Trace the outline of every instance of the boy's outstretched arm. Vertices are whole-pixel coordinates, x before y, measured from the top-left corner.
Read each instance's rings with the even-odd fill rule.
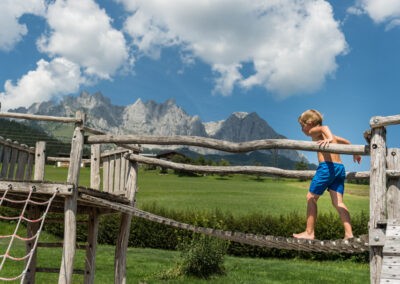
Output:
[[[338,144],[351,144],[350,141],[344,138],[337,136],[335,136],[336,140]],[[359,155],[353,155],[353,161],[358,163],[359,165],[361,161],[361,156]]]

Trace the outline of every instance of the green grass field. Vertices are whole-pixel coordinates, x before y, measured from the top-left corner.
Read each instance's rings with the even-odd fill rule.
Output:
[[[151,203],[170,209],[197,211],[212,210],[218,209],[224,212],[229,212],[235,215],[244,215],[254,213],[259,213],[277,215],[283,215],[293,212],[305,212],[306,206],[306,201],[305,197],[308,191],[309,181],[301,182],[296,180],[267,178],[259,179],[253,176],[244,176],[240,175],[227,177],[214,176],[196,177],[179,177],[173,174],[161,175],[155,172],[142,171],[139,175],[138,182],[139,190],[136,198],[138,207],[141,208],[145,205]],[[369,208],[368,186],[362,185],[346,184],[345,201],[351,213],[368,212]],[[318,203],[320,212],[336,212],[331,204],[329,194],[323,194]]]
[[[140,209],[147,205],[152,204],[169,209],[180,210],[212,211],[216,209],[239,216],[255,213],[282,215],[292,212],[305,212],[305,196],[308,189],[309,181],[301,182],[295,180],[267,178],[258,179],[252,176],[236,176],[222,177],[218,176],[190,177],[180,177],[173,174],[161,175],[156,171],[144,171],[140,170],[138,182],[137,205]],[[322,262],[291,259],[293,260],[241,258],[228,256],[225,261],[226,275],[207,280],[199,280],[191,278],[183,278],[165,281],[160,278],[161,273],[173,268],[178,255],[176,251],[166,251],[151,249],[128,248],[127,261],[128,268],[127,275],[128,283],[315,283],[369,283],[369,268],[367,264],[356,263],[349,261],[326,261]],[[113,283],[114,247],[110,246],[99,246],[97,251],[96,268],[96,283]],[[345,201],[352,214],[367,212],[369,207],[368,186],[362,185],[346,184]],[[58,267],[61,259],[61,249],[46,249],[40,248],[38,255],[38,265]],[[48,166],[46,170],[46,180],[65,181],[67,176],[67,170]],[[37,273],[37,283],[53,283],[57,281],[59,275]],[[22,268],[14,265],[10,265],[8,260],[0,276],[18,274]],[[320,212],[334,211],[330,204],[329,195],[327,194],[319,200]],[[89,168],[81,170],[80,185],[89,186]],[[84,251],[78,251],[76,258],[76,268],[84,268]],[[11,226],[1,223],[0,228],[1,235],[12,230]],[[23,255],[24,247],[21,243],[15,247],[15,254]],[[41,236],[41,241],[50,241],[55,237],[45,234]],[[6,243],[4,239],[0,243],[0,254],[4,253]],[[82,276],[75,276],[74,283],[82,283]]]

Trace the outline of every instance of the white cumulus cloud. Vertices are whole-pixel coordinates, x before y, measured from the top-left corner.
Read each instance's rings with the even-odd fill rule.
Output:
[[[0,50],[8,51],[12,49],[28,32],[28,27],[24,24],[19,22],[20,19],[24,14],[43,15],[45,11],[45,7],[44,0],[0,0],[0,9],[1,13],[0,22]]]
[[[2,108],[5,110],[21,107],[29,107],[34,103],[48,100],[54,97],[78,91],[79,86],[82,82],[79,66],[76,64],[63,58],[56,58],[49,62],[42,60],[38,61],[36,70],[30,71],[21,78],[14,84],[9,80],[5,82],[4,89],[5,91],[0,93],[0,100],[2,104]]]
[[[19,23],[19,18],[28,13],[40,15],[46,20],[47,30],[37,39],[37,48],[43,55],[43,59],[38,61],[36,70],[31,70],[13,83],[10,79],[4,83],[4,92],[0,93],[0,99],[5,110],[22,106],[29,107],[32,103],[45,101],[55,97],[73,93],[79,91],[80,86],[92,84],[98,80],[111,80],[116,73],[128,65],[133,64],[133,58],[129,58],[129,50],[122,32],[115,29],[111,26],[112,20],[102,8],[93,0],[57,0],[53,1],[37,0],[1,0],[2,16],[0,20],[0,49],[11,49],[27,32],[28,27]]]
[[[400,0],[358,0],[355,6],[350,7],[348,11],[349,13],[358,14],[367,14],[374,22],[379,23],[386,23],[388,28],[400,25]]]
[[[182,50],[207,63],[217,75],[215,82],[215,91],[225,95],[232,93],[236,85],[245,88],[261,86],[281,97],[317,90],[323,84],[327,77],[333,74],[337,68],[336,57],[346,53],[347,45],[343,34],[333,16],[332,6],[325,0],[215,0],[211,1],[205,0],[192,1],[182,0],[119,0],[131,14],[126,20],[124,29],[132,39],[132,45],[141,53],[157,58],[162,48],[178,45]],[[240,73],[244,64],[254,66],[252,74]]]
[[[43,52],[47,53],[52,56],[61,56],[77,64],[82,67],[86,75],[93,76],[103,79],[110,79],[121,66],[126,63],[128,56],[128,51],[123,33],[113,28],[110,23],[113,20],[106,14],[105,10],[100,8],[94,1],[90,0],[80,1],[82,0],[58,0],[48,7],[47,19],[50,29],[50,33],[43,35],[38,42],[39,49]]]

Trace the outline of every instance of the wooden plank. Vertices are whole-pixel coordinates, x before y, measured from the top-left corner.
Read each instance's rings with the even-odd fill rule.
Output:
[[[113,192],[116,192],[120,190],[120,186],[121,178],[120,179],[121,173],[120,175],[121,169],[121,154],[116,154],[115,164],[114,179],[114,183]]]
[[[377,225],[380,220],[386,219],[385,212],[386,172],[386,132],[385,128],[381,127],[372,129],[371,134],[371,145],[370,153],[371,157],[370,166],[370,214],[369,229],[373,230],[377,228]],[[370,246],[370,282],[373,284],[379,283],[381,277],[382,259],[382,246]],[[372,232],[368,234],[372,235]]]
[[[18,153],[20,151],[16,148],[12,146],[11,149],[11,154],[9,166],[7,178],[10,179],[15,179],[15,169],[17,161]],[[20,144],[16,141],[14,141],[15,146]]]
[[[382,268],[381,277],[380,283],[400,283],[400,256],[393,256],[389,257],[385,256],[383,260]]]
[[[42,141],[38,141],[37,143],[36,141],[35,154],[35,161],[34,176],[34,180],[38,180],[40,181],[44,179],[44,177],[45,171],[44,173],[45,165],[45,156],[46,146],[46,142]]]
[[[388,224],[386,230],[386,240],[385,244],[383,248],[384,259],[388,256],[396,256],[396,255],[400,257],[400,225],[392,225],[393,221],[389,220],[388,219]]]
[[[17,168],[15,177],[19,180],[23,180],[24,178],[25,172],[25,168],[27,164],[28,158],[28,153],[23,151],[21,151],[19,152]]]
[[[108,184],[108,192],[112,193],[114,190],[114,181],[115,163],[115,155],[109,157],[109,167]]]
[[[8,172],[9,162],[11,155],[11,147],[7,146],[5,146],[4,149],[3,154],[2,167],[0,175],[0,178],[6,177]]]
[[[109,176],[109,157],[104,157],[106,158],[102,159],[103,169],[103,191],[105,192],[109,192],[109,180],[108,182]]]
[[[123,213],[121,217],[120,229],[117,240],[116,244],[114,269],[115,273],[114,283],[127,283],[126,274],[126,257],[129,238],[130,229],[132,218],[132,213]],[[131,203],[131,206],[134,206],[136,189],[137,185],[138,166],[136,162],[131,162],[129,166],[129,172],[127,184],[127,196]]]
[[[100,164],[101,160],[100,156],[101,146],[100,144],[93,144],[95,145],[91,145],[91,166],[90,171],[91,169],[90,182],[90,187],[94,189],[100,190],[101,177],[100,174]]]
[[[59,278],[59,284],[68,284],[72,283],[72,278],[76,247],[76,224],[77,203],[79,178],[81,161],[82,157],[84,142],[84,136],[81,128],[82,124],[76,124],[71,145],[70,161],[67,179],[67,182],[73,184],[75,188],[71,196],[65,198],[64,213],[64,243]],[[80,112],[77,112],[76,117],[77,120],[84,121],[84,114]]]
[[[121,162],[120,177],[120,186],[119,191],[125,191],[125,186],[127,175],[127,166],[129,162],[129,161],[124,158],[125,157],[120,157],[122,158]],[[124,156],[124,154],[121,155]]]
[[[31,180],[32,178],[34,164],[35,158],[35,154],[29,153],[28,154],[28,160],[25,173],[25,180]],[[35,151],[34,147],[31,147],[31,149],[33,149]]]
[[[209,138],[194,136],[150,136],[128,135],[93,135],[87,137],[85,142],[89,144],[110,143],[129,143],[138,144],[167,145],[178,145],[195,146],[236,153],[270,149],[284,149],[303,150],[319,152],[326,152],[342,154],[351,154],[368,155],[369,153],[368,147],[361,145],[330,144],[326,147],[320,147],[317,143],[310,141],[301,141],[285,139],[268,139],[243,142],[238,143]]]
[[[387,218],[390,219],[400,218],[400,177],[389,177],[387,182],[388,188],[386,194]],[[386,158],[387,162],[387,170],[400,170],[400,149],[388,149]]]
[[[11,189],[10,193],[17,192],[15,193],[22,192],[26,193],[29,192],[31,188],[34,188],[36,193],[53,194],[58,190],[58,195],[62,195],[67,196],[72,194],[73,190],[73,186],[68,184],[49,183],[31,182],[25,181],[27,182],[21,181],[0,181],[0,190]]]

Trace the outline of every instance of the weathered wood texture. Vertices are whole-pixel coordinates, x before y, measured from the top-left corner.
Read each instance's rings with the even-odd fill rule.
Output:
[[[400,283],[400,219],[388,219],[386,231],[386,239],[385,244],[383,248],[383,259],[380,283]]]
[[[46,160],[50,162],[70,162],[70,158],[66,157],[47,157]],[[85,163],[89,163],[92,161],[89,159],[82,159],[82,162]]]
[[[116,244],[115,255],[115,261],[114,268],[115,274],[114,283],[127,283],[126,274],[126,263],[127,251],[129,236],[130,229],[132,218],[132,213],[122,213],[120,226],[120,230],[118,236]],[[130,162],[129,165],[129,172],[125,187],[126,187],[127,196],[130,201],[130,205],[134,207],[136,188],[137,190],[137,183],[138,167],[136,162]]]
[[[85,142],[89,144],[108,143],[130,143],[141,144],[164,145],[178,145],[195,146],[236,153],[241,152],[246,152],[265,149],[288,149],[314,151],[329,152],[334,153],[367,155],[369,154],[368,147],[363,145],[353,145],[331,144],[326,147],[321,147],[314,142],[306,141],[301,141],[285,139],[268,139],[237,143],[208,138],[193,136],[153,136],[119,135],[94,135],[86,138]]]
[[[40,181],[44,181],[45,167],[45,161],[46,143],[42,141],[40,141],[36,143],[35,160],[34,176],[34,180]]]
[[[52,194],[56,191],[58,191],[58,195],[71,195],[73,186],[68,184],[50,183],[43,183],[38,180],[37,182],[31,181],[4,181],[0,180],[0,189],[4,189],[8,188],[11,189],[10,193],[25,193],[29,192],[31,188],[34,188],[34,192],[37,193]]]
[[[24,278],[24,282],[22,283],[29,284],[34,284],[35,282],[35,278],[37,263],[37,248],[33,253],[28,267],[27,272]],[[28,222],[27,225],[27,238],[30,238],[36,235],[40,227],[40,223],[38,222]],[[40,217],[40,212],[39,207],[35,206],[30,206],[30,208],[28,208],[28,218],[32,220],[39,219]],[[35,241],[34,239],[26,242],[26,254],[29,254],[34,246]],[[29,259],[27,259],[28,260],[24,260],[26,265],[29,261]]]
[[[388,185],[386,196],[387,218],[390,219],[400,219],[400,177],[389,177],[387,181],[387,187]],[[388,149],[387,158],[387,169],[389,170],[400,171],[400,148],[394,149]]]
[[[77,201],[78,191],[77,189],[79,182],[80,167],[82,156],[84,141],[83,131],[81,129],[82,124],[76,123],[71,144],[71,149],[69,169],[67,178],[67,182],[75,186],[72,195],[65,198],[64,213],[64,244],[59,277],[59,284],[68,284],[72,283],[72,277],[76,246],[76,227]],[[84,122],[84,115],[77,111],[76,121]]]
[[[371,128],[375,128],[382,127],[389,125],[391,125],[400,124],[400,115],[394,115],[392,116],[375,116],[370,119],[370,124]]]
[[[140,146],[136,145],[120,144],[116,144],[116,145],[126,149],[132,150],[134,152],[140,152],[141,150]],[[88,127],[84,126],[83,129],[86,132],[91,133],[97,135],[106,135],[106,133],[102,131],[98,130]]]
[[[312,170],[286,170],[274,167],[252,166],[204,166],[176,163],[159,159],[146,157],[135,154],[125,154],[126,159],[127,159],[141,163],[159,166],[164,168],[168,168],[176,170],[180,170],[192,172],[203,173],[226,174],[260,174],[278,176],[282,177],[311,179],[316,172]],[[347,179],[364,179],[369,177],[369,172],[349,172],[345,175]]]
[[[120,148],[112,151],[106,151],[101,154],[101,159],[103,166],[103,191],[116,194],[122,194],[125,189],[125,184],[127,177],[127,161],[124,157],[125,153],[129,152],[129,150]]]
[[[86,251],[85,272],[86,270],[85,276],[84,283],[89,284],[94,283],[95,268],[96,262],[96,256],[97,242],[99,226],[99,213],[97,209],[93,208],[89,215],[88,238],[88,246]],[[100,174],[101,144],[95,144],[91,146],[91,166],[90,187],[96,190],[100,190]]]
[[[386,220],[385,207],[386,181],[386,131],[384,127],[372,129],[371,146],[370,153],[371,157],[370,174],[370,211],[369,232],[369,236],[373,235],[378,226],[378,222],[381,221]],[[373,284],[379,283],[382,264],[382,246],[370,246],[370,282]]]
[[[35,161],[34,180],[39,182],[44,180],[45,152],[46,147],[46,143],[42,141],[36,142],[35,153]],[[24,278],[24,283],[29,284],[35,284],[35,278],[37,262],[37,250],[35,250],[32,255],[30,263],[27,272],[26,276]],[[29,238],[37,234],[40,227],[40,224],[36,222],[27,222],[27,237]],[[40,210],[38,206],[31,205],[28,209],[28,215],[30,219],[34,220],[40,218]],[[30,253],[34,245],[34,240],[26,242],[26,254]],[[28,165],[28,160],[30,153],[25,152],[24,159],[19,159],[18,163],[22,163],[26,161],[27,168],[34,165]],[[23,175],[23,170],[19,175],[19,176]],[[33,186],[29,186],[31,187],[26,187],[27,190]],[[26,260],[27,263],[30,260]]]
[[[9,139],[5,139],[0,136],[0,161],[1,165],[0,178],[4,178],[10,180],[30,180],[32,175],[32,166],[33,168],[32,156],[34,153],[34,148],[30,148],[26,145],[20,144],[16,141],[13,142]]]
[[[90,284],[94,283],[95,269],[96,261],[95,263],[96,258],[97,240],[98,236],[99,224],[99,214],[97,209],[93,208],[89,215],[88,238],[88,245],[86,249],[85,270],[86,271],[84,281],[85,284]]]
[[[0,112],[0,118],[10,118],[25,119],[29,120],[50,121],[56,122],[71,123],[78,123],[82,122],[82,118],[76,117],[75,118],[69,117],[62,117],[50,116],[38,115],[28,114],[18,113],[4,112]]]

